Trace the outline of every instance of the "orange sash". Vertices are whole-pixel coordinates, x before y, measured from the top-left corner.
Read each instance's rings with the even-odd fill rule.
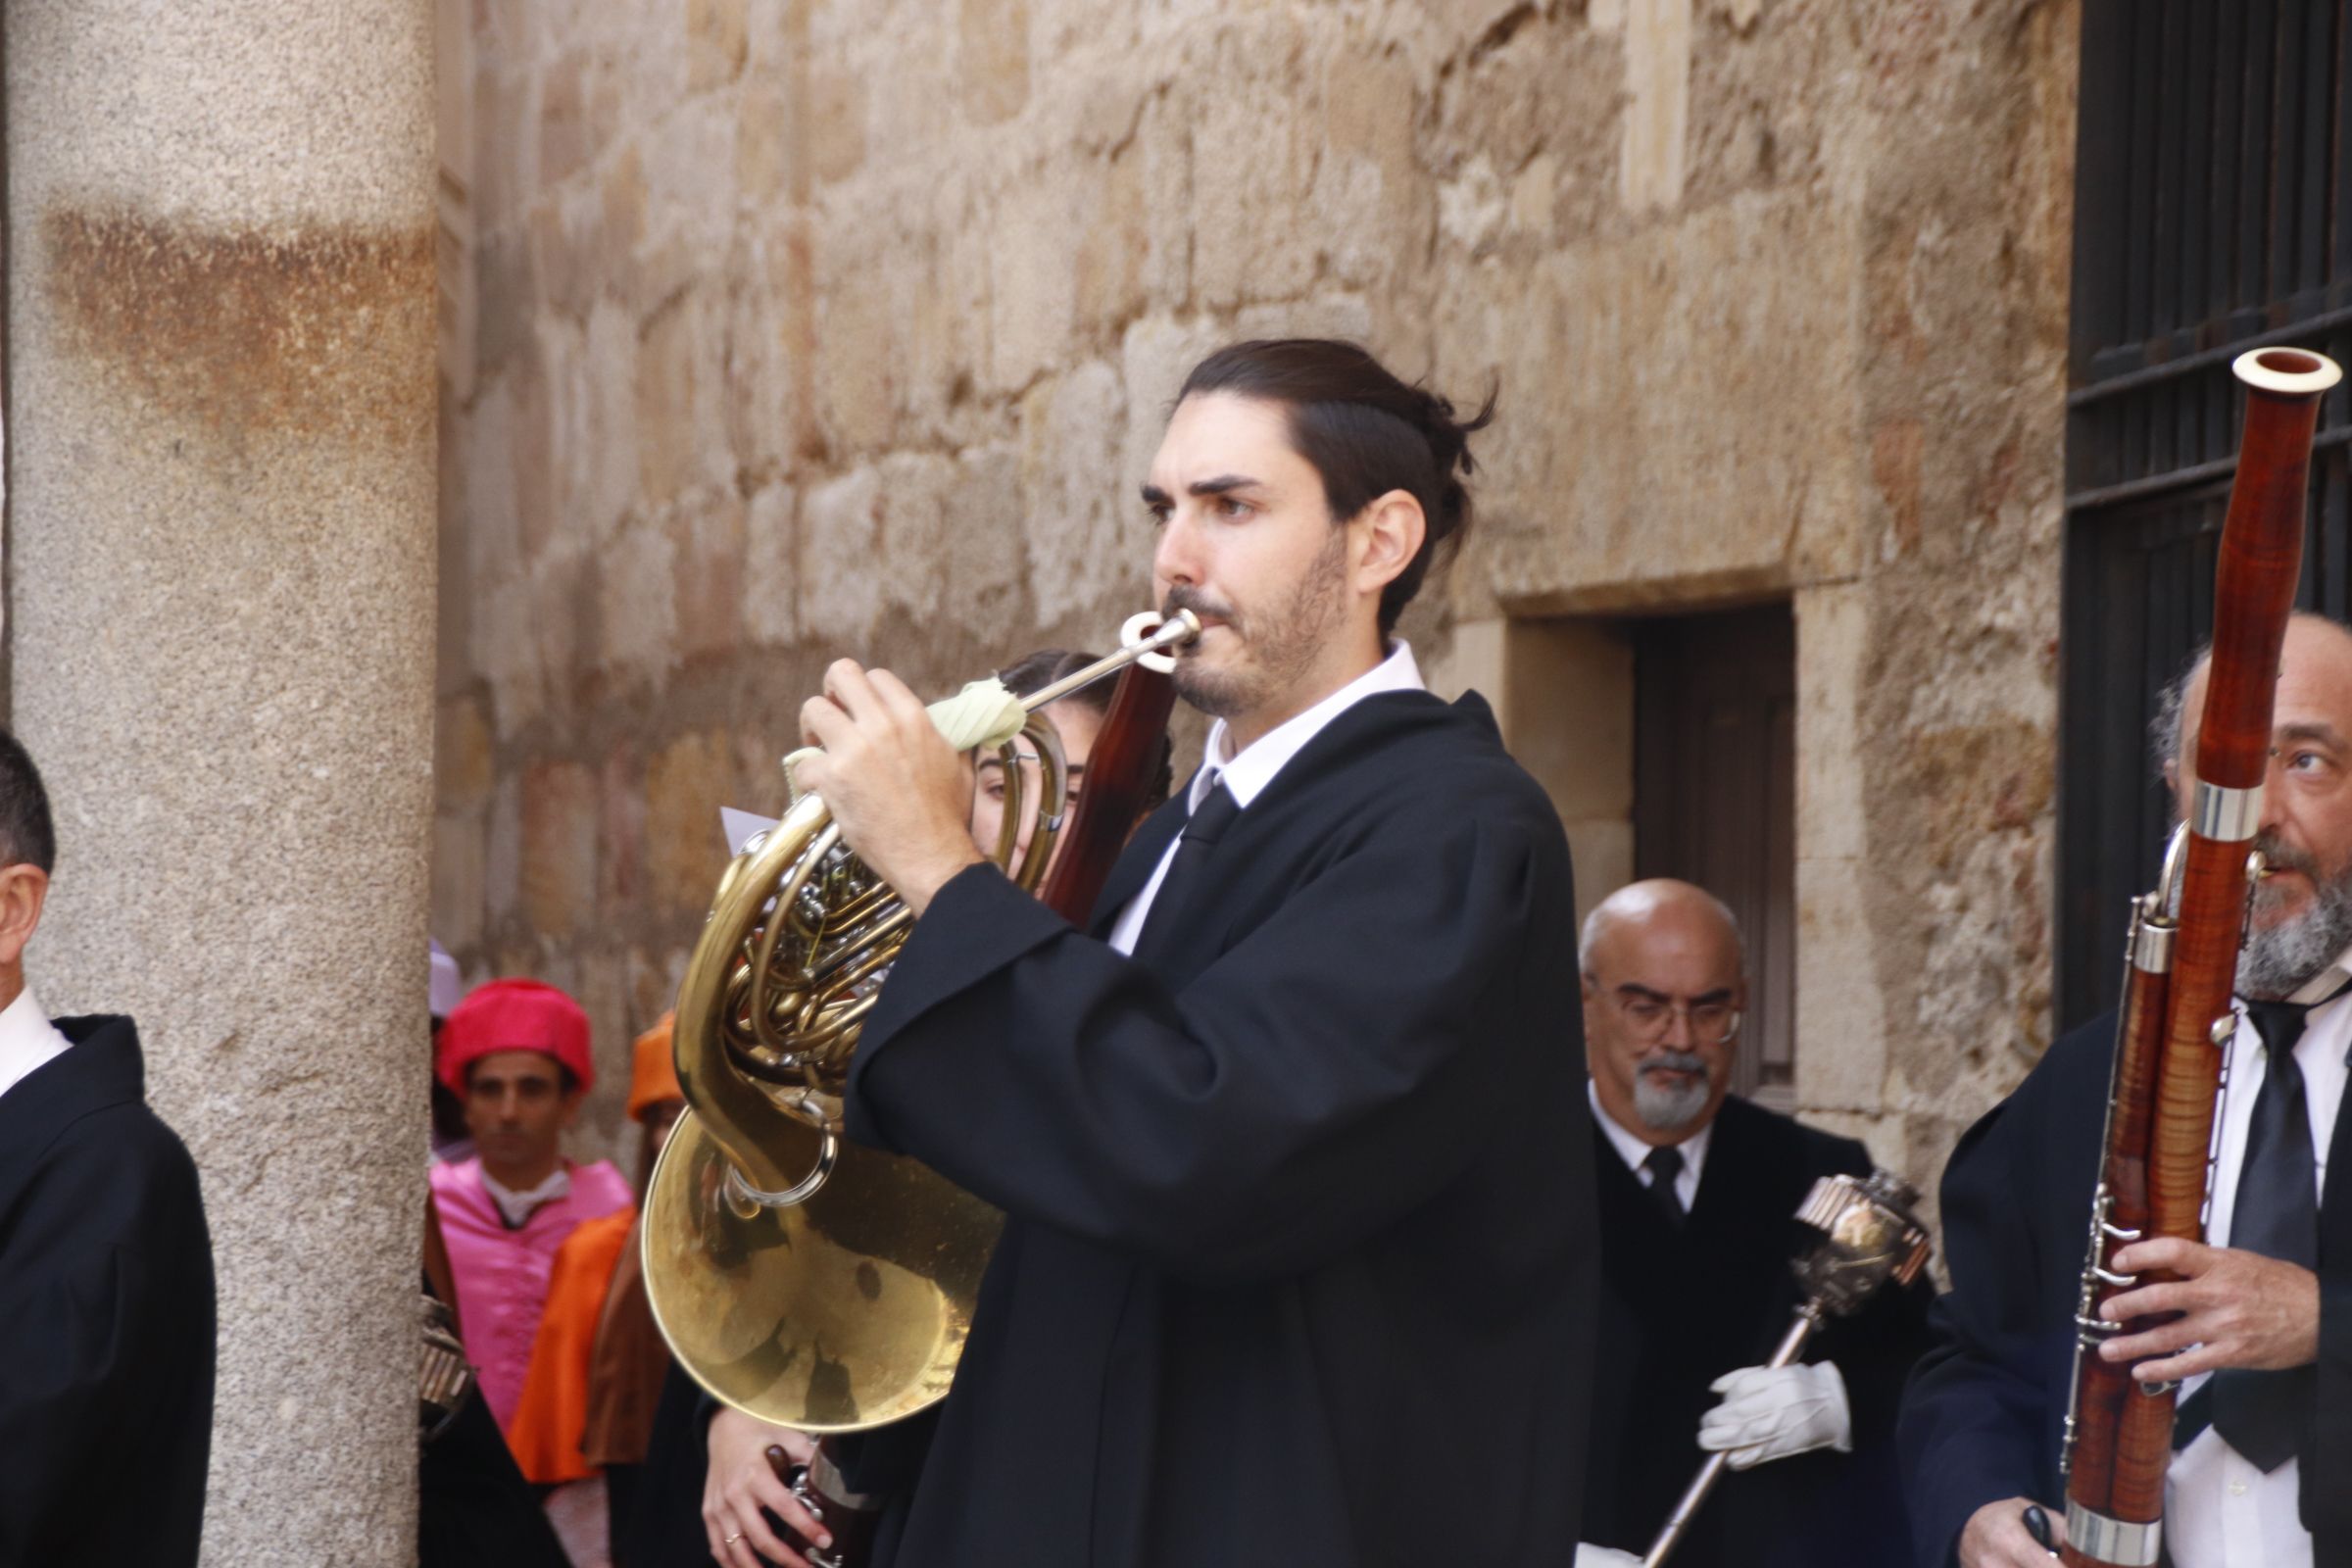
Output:
[[[612,1277],[635,1217],[634,1207],[628,1207],[580,1223],[561,1245],[554,1258],[545,1308],[533,1347],[519,1403],[507,1436],[523,1476],[535,1484],[555,1484],[587,1478],[597,1473],[580,1449],[587,1419],[590,1356]]]

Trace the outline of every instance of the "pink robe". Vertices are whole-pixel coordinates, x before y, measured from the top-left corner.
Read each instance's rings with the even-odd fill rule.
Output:
[[[537,1206],[520,1229],[510,1231],[482,1180],[479,1157],[433,1167],[431,1180],[459,1298],[457,1305],[466,1353],[476,1366],[481,1391],[503,1434],[510,1427],[521,1395],[558,1248],[579,1223],[629,1206],[635,1200],[627,1182],[609,1160],[585,1166],[566,1163],[572,1178],[568,1196]]]

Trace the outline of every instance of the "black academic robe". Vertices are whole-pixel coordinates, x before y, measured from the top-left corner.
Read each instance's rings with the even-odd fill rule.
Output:
[[[714,1568],[700,1511],[708,1471],[707,1434],[710,1416],[715,1407],[674,1360],[665,1376],[645,1459],[624,1514],[614,1525],[612,1557],[615,1568]]]
[[[569,1560],[531,1484],[522,1475],[484,1398],[476,1388],[432,1442],[421,1448],[418,1471],[417,1568],[569,1568]]]
[[[569,1561],[531,1483],[522,1474],[477,1385],[421,1446],[418,1468],[417,1568],[569,1568]],[[421,1286],[430,1295],[433,1283],[426,1275]]]
[[[195,1167],[180,1141],[144,1103],[142,1060],[131,1019],[116,1016],[57,1019],[72,1047],[0,1096],[0,1568],[117,1568],[123,1563],[177,1568],[197,1561],[213,1417],[216,1313],[212,1255]]]
[[[1592,1445],[1586,1474],[1586,1541],[1643,1553],[1707,1456],[1695,1444],[1700,1418],[1720,1399],[1707,1386],[1727,1371],[1766,1362],[1787,1332],[1801,1297],[1789,1263],[1820,1240],[1793,1217],[1816,1179],[1838,1173],[1866,1175],[1873,1163],[1861,1143],[1820,1132],[1733,1096],[1717,1113],[1690,1214],[1678,1230],[1662,1219],[1654,1198],[1596,1128],[1594,1141],[1605,1279],[1595,1371]],[[1908,1541],[1895,1485],[1893,1424],[1903,1381],[1924,1347],[1931,1289],[1924,1280],[1908,1289],[1886,1288],[1852,1320],[1835,1320],[1813,1336],[1803,1359],[1836,1362],[1845,1382],[1854,1452],[1817,1451],[1725,1474],[1673,1555],[1676,1568],[1836,1564],[1847,1568],[1907,1562]]]
[[[1921,1568],[1945,1568],[1968,1518],[1984,1503],[2026,1495],[2062,1510],[2065,1495],[2056,1465],[2073,1375],[2074,1328],[2113,1055],[2114,1020],[2111,1014],[2057,1041],[2012,1097],[1970,1128],[1954,1152],[1942,1184],[1941,1214],[1953,1289],[1937,1301],[1932,1320],[1935,1342],[1906,1390],[1898,1437]],[[2298,1456],[2302,1520],[2314,1537],[2317,1563],[2338,1568],[2352,1561],[2352,1183],[2328,1183],[2320,1217],[2321,1352],[2311,1375],[2313,1420]],[[2352,1115],[2338,1114],[2329,1152],[2331,1169],[2352,1172]]]
[[[986,866],[953,879],[917,925],[866,1024],[853,1071],[852,1135],[919,1156],[1009,1214],[929,1456],[890,1529],[898,1564],[994,1568],[1558,1564],[1574,1547],[1583,1466],[1595,1260],[1568,851],[1552,806],[1504,752],[1486,706],[1411,692],[1370,697],[1331,721],[1227,829],[1152,962],[1130,961],[1102,940],[1184,824],[1181,803],[1149,818],[1113,872],[1090,932],[1077,931]]]

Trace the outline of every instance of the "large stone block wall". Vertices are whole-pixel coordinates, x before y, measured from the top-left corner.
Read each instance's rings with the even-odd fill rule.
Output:
[[[444,44],[444,548],[434,923],[472,973],[533,971],[584,995],[609,1070],[668,998],[721,858],[715,808],[772,801],[796,708],[828,658],[848,653],[938,689],[1038,643],[1097,645],[1147,594],[1150,534],[1133,497],[1178,377],[1202,348],[1240,333],[1343,332],[1466,398],[1499,390],[1500,421],[1482,445],[1481,535],[1405,626],[1445,684],[1494,687],[1529,748],[1555,761],[1590,901],[1629,869],[1612,617],[1788,597],[1799,641],[1799,1105],[1922,1174],[2046,1041],[2062,398],[2077,17],[2067,1],[1395,0],[1268,6],[1234,0],[693,0],[662,7],[480,0]],[[588,1137],[618,1137],[617,1095],[601,1095]]]

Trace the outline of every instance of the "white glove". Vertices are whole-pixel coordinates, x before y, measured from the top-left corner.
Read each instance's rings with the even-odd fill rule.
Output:
[[[1643,1559],[1634,1553],[1585,1543],[1578,1543],[1573,1568],[1641,1568]]]
[[[1738,1470],[1830,1446],[1842,1452],[1851,1452],[1851,1418],[1842,1377],[1835,1364],[1825,1362],[1773,1368],[1749,1367],[1729,1372],[1709,1385],[1724,1400],[1703,1416],[1697,1440],[1702,1450],[1728,1450],[1729,1467]]]

